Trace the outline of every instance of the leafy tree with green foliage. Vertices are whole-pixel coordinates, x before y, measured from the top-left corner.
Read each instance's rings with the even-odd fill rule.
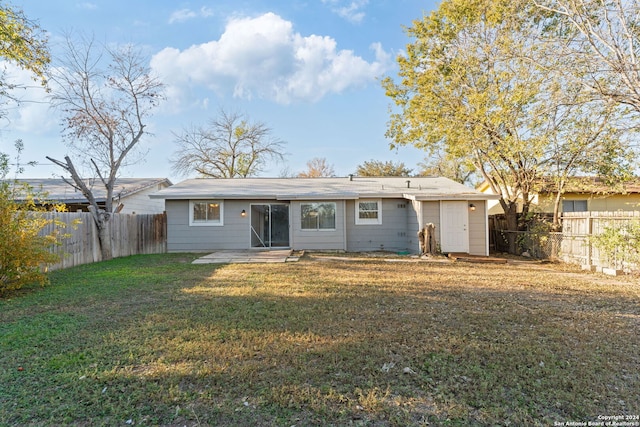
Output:
[[[47,81],[46,76],[50,59],[46,34],[37,23],[31,20],[20,10],[5,4],[0,4],[0,58],[13,63],[25,70],[32,72],[36,80],[40,80],[42,85],[46,86]],[[0,103],[4,103],[9,100],[20,101],[11,92],[18,86],[6,80],[5,71],[0,71]],[[0,117],[4,116],[6,111],[0,109]]]
[[[412,170],[406,167],[403,162],[384,161],[374,160],[366,161],[362,164],[357,166],[356,175],[368,177],[382,177],[389,176],[396,177],[411,176]]]
[[[31,20],[20,10],[4,4],[0,6],[0,57],[17,64],[21,68],[32,72],[43,86],[47,83],[46,75],[50,59],[46,34],[37,23]],[[0,95],[4,97],[11,97],[9,90],[16,87],[0,77]]]
[[[46,283],[46,277],[41,268],[48,263],[57,261],[57,256],[48,251],[49,246],[55,243],[60,236],[58,231],[41,236],[41,230],[52,222],[40,214],[41,208],[35,202],[35,194],[31,189],[6,179],[10,171],[8,154],[0,153],[0,295],[18,289],[27,283],[35,282]],[[50,59],[45,32],[33,21],[26,17],[22,11],[3,3],[0,7],[0,57],[15,64],[25,70],[31,71],[44,87],[47,82],[46,75]],[[11,92],[17,86],[6,80],[4,73],[0,77],[0,99],[19,101]],[[22,150],[22,141],[16,141],[16,148],[19,154]]]
[[[58,256],[49,251],[50,247],[58,243],[64,236],[61,232],[63,224],[56,223],[54,219],[45,215],[46,210],[53,209],[59,211],[64,210],[64,205],[49,204],[43,201],[43,195],[35,193],[32,188],[14,181],[6,179],[9,172],[9,159],[7,155],[0,153],[0,295],[19,289],[25,284],[34,283],[46,284],[47,277],[43,270],[47,264],[54,263],[59,260]],[[57,225],[50,232],[46,231],[51,224]],[[18,142],[15,147],[20,151],[22,146]]]
[[[613,188],[617,185],[631,178],[637,153],[633,145],[633,139],[638,131],[621,122],[628,120],[628,113],[614,103],[592,101],[561,104],[555,108],[554,114],[548,119],[556,122],[557,131],[549,135],[546,159],[540,170],[545,179],[538,181],[540,186],[547,185],[547,192],[550,188],[555,195],[552,228],[556,231],[561,230],[560,217],[560,207],[565,189],[575,177],[596,175],[600,177]],[[574,84],[573,88],[578,90],[578,84]],[[565,91],[572,90],[565,87]]]
[[[471,2],[464,0],[444,0],[438,9],[422,20],[418,20],[406,31],[415,41],[407,46],[407,54],[398,58],[401,80],[398,84],[388,77],[383,80],[383,87],[401,111],[392,114],[387,133],[393,142],[391,146],[411,144],[431,152],[446,152],[453,158],[470,159],[495,193],[501,196],[500,202],[506,215],[508,230],[518,230],[518,204],[522,202],[525,215],[528,210],[540,162],[545,150],[546,135],[543,128],[536,127],[531,119],[532,112],[538,107],[540,94],[544,91],[546,74],[529,58],[539,55],[534,39],[541,29],[527,16],[531,8],[524,2],[481,0]],[[515,240],[511,244],[515,252]]]
[[[519,230],[519,218],[527,218],[540,176],[547,175],[554,165],[571,164],[562,170],[568,173],[576,173],[592,167],[587,162],[567,161],[567,153],[574,153],[581,161],[590,156],[610,161],[604,167],[619,161],[619,155],[626,153],[626,147],[620,147],[608,132],[589,134],[592,121],[602,129],[609,129],[606,122],[611,117],[592,110],[594,105],[586,94],[566,74],[567,65],[554,53],[555,45],[548,41],[553,22],[529,0],[444,0],[436,10],[422,20],[417,20],[407,31],[414,41],[407,46],[407,55],[398,57],[400,82],[396,83],[389,76],[383,80],[383,88],[399,109],[392,112],[386,135],[392,140],[392,146],[411,144],[432,153],[446,153],[447,157],[470,163],[490,186],[493,192],[501,196],[500,203],[504,211],[509,232]],[[576,141],[569,136],[578,130],[589,135]],[[516,252],[515,239],[510,232],[510,251]],[[606,136],[605,154],[596,149]],[[613,109],[611,115],[616,117],[621,111]]]
[[[418,164],[421,168],[419,172],[419,176],[442,176],[453,180],[460,183],[474,187],[481,182],[475,167],[472,162],[467,159],[461,158],[453,158],[445,153],[437,152]]]

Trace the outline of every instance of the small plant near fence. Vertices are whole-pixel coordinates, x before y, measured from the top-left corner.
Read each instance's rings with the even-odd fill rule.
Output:
[[[640,263],[640,220],[635,220],[622,223],[615,223],[605,226],[602,231],[598,234],[590,236],[590,240],[594,247],[599,250],[604,262],[616,270],[624,270],[628,265]]]
[[[552,224],[544,219],[538,218],[534,218],[529,221],[527,231],[520,233],[517,239],[518,245],[522,251],[527,253],[531,256],[538,259],[553,258],[558,258],[559,244],[558,233],[552,232]]]
[[[59,261],[59,256],[50,251],[51,245],[57,245],[65,235],[61,232],[64,225],[56,223],[56,220],[45,216],[48,207],[60,210],[64,206],[52,205],[44,205],[39,200],[36,204],[36,195],[30,187],[3,180],[7,173],[0,173],[0,295],[20,288],[27,283],[35,283],[46,284],[47,278],[43,266]],[[42,234],[42,230],[52,224],[56,225],[50,233]]]
[[[540,217],[530,218],[527,224],[527,231],[521,231],[493,230],[493,242],[495,251],[505,252],[509,252],[509,235],[515,239],[517,252],[514,254],[527,256],[538,259],[555,259],[559,258],[562,244],[562,233],[553,231],[552,224],[544,218]]]

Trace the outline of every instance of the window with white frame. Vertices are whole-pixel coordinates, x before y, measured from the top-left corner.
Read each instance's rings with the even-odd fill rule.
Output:
[[[382,224],[382,203],[379,199],[377,200],[360,200],[356,201],[355,212],[355,223],[359,225],[372,224]]]
[[[190,201],[190,215],[189,226],[223,226],[223,205],[222,201],[214,200],[196,200],[194,201]]]
[[[335,230],[336,224],[336,203],[332,202],[328,202],[324,203],[301,203],[301,230]]]

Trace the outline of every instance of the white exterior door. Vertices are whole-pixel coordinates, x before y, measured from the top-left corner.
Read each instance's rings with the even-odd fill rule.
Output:
[[[441,225],[440,238],[442,253],[469,253],[469,224],[468,201],[442,201],[440,205],[441,207],[440,213]]]

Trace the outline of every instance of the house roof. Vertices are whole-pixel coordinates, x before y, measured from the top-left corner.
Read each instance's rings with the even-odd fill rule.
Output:
[[[640,178],[637,177],[625,182],[616,183],[612,184],[607,182],[604,178],[598,177],[575,177],[569,179],[566,184],[564,189],[564,193],[597,194],[621,194],[640,193]],[[552,180],[546,180],[543,184],[540,193],[555,193],[557,191]]]
[[[636,177],[624,182],[614,183],[608,183],[604,178],[598,177],[573,177],[568,179],[563,191],[564,193],[593,194],[631,194],[640,193],[640,177]],[[557,189],[552,178],[542,178],[539,182],[538,192],[542,194],[547,193],[556,193]],[[485,180],[475,188],[479,191],[491,193],[491,188],[487,180]]]
[[[289,200],[325,200],[371,198],[406,198],[412,200],[483,200],[492,199],[497,196],[482,193],[446,178],[438,177],[341,177],[339,178],[247,178],[225,179],[193,179],[187,180],[153,194],[149,197],[169,200],[192,199],[260,199]]]
[[[72,187],[62,179],[44,178],[46,179],[19,179],[18,181],[22,183],[26,183],[36,191],[46,193],[47,200],[62,202],[67,204],[74,203],[87,203],[86,199],[80,191]],[[114,199],[127,197],[139,192],[161,184],[172,185],[171,181],[166,178],[118,178],[115,183],[114,192]],[[97,202],[104,202],[106,199],[106,190],[99,179],[86,179],[85,181],[92,191]]]

